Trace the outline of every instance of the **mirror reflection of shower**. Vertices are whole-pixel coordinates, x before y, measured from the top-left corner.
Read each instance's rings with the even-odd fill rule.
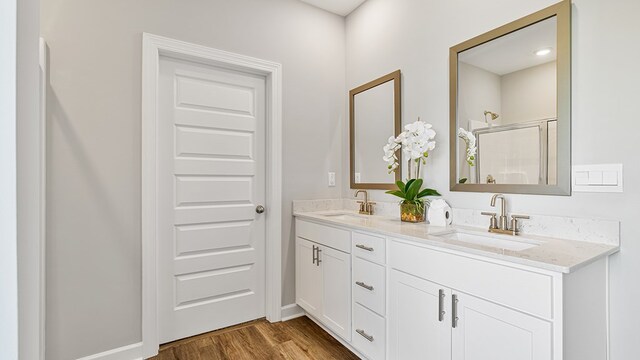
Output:
[[[487,119],[487,115],[490,115],[491,119],[491,121],[495,121],[499,116],[500,115],[496,113],[491,111],[486,110],[484,111],[485,123],[486,123],[490,125],[492,123]]]

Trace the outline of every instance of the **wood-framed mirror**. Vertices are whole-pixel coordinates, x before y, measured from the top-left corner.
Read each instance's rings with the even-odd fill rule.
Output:
[[[450,190],[455,191],[560,195],[571,195],[571,5],[570,0],[564,1],[473,38],[450,48]]]
[[[395,172],[389,172],[387,165],[383,158],[383,147],[387,142],[390,136],[397,136],[401,131],[401,72],[398,70],[353,89],[349,92],[350,134],[350,189],[392,189],[396,187],[395,182],[401,179],[402,168],[398,167]],[[402,164],[401,158],[398,163]]]

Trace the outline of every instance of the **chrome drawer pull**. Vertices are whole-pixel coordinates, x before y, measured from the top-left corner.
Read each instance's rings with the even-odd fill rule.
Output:
[[[359,244],[354,245],[358,248],[368,251],[370,251],[370,252],[374,251],[374,248],[370,247],[360,244]]]
[[[438,318],[439,322],[443,322],[445,313],[444,308],[444,300],[445,296],[444,291],[445,290],[441,289],[439,291],[439,303]]]
[[[366,334],[366,332],[364,330],[360,329],[356,329],[356,332],[367,340],[371,342],[375,341],[374,340],[373,336]]]
[[[374,287],[370,285],[365,284],[364,282],[356,281],[356,285],[357,285],[366,289],[370,291],[373,291]]]
[[[458,316],[458,299],[456,294],[452,295],[452,328],[456,328],[458,324],[459,317]]]

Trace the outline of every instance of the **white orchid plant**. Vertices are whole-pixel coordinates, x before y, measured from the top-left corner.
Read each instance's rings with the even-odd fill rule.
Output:
[[[383,159],[387,164],[390,173],[395,171],[398,167],[398,158],[396,154],[398,150],[402,149],[403,154],[410,164],[413,163],[417,166],[413,167],[415,171],[412,177],[419,177],[420,165],[426,164],[426,159],[429,155],[429,152],[435,149],[436,144],[435,140],[436,132],[432,129],[432,125],[419,120],[411,124],[405,125],[405,130],[396,137],[391,136],[388,140],[388,142],[383,148],[385,154]]]
[[[476,138],[471,131],[467,131],[463,128],[459,128],[458,133],[458,137],[462,139],[466,145],[466,160],[469,165],[473,167],[475,164],[475,158],[477,151],[476,142]]]
[[[394,172],[398,169],[399,163],[397,152],[401,149],[403,155],[408,162],[409,166],[409,178],[406,184],[401,181],[397,182],[398,190],[392,190],[386,192],[399,197],[406,203],[412,203],[418,205],[423,205],[422,198],[426,196],[440,195],[436,190],[430,189],[421,189],[423,181],[420,177],[420,172],[421,166],[426,164],[426,160],[430,152],[435,149],[436,144],[435,140],[436,132],[432,129],[432,125],[424,122],[419,119],[416,122],[406,125],[403,132],[396,137],[391,136],[388,140],[388,143],[383,147],[384,155],[383,160],[386,162],[389,173]]]

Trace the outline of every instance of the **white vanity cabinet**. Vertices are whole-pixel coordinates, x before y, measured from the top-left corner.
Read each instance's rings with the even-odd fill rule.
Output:
[[[316,262],[316,256],[317,244],[299,237],[296,237],[296,303],[310,314],[317,317],[321,316],[322,290],[321,286],[322,280],[322,269]]]
[[[487,301],[445,287],[393,269],[391,275],[389,328],[390,336],[390,359],[476,360],[551,359],[551,323]]]
[[[595,360],[606,358],[606,301],[605,260],[601,259],[569,274],[564,274],[488,260],[475,256],[442,251],[400,240],[389,240],[389,359],[462,360]]]
[[[386,359],[386,297],[387,293],[386,284],[386,237],[354,231],[352,235],[352,271],[353,319],[352,344],[355,349],[368,358],[374,360]]]
[[[450,290],[437,284],[428,281],[396,270],[390,270],[389,300],[389,359],[414,359],[451,360],[451,318],[445,304],[446,299],[450,297]]]
[[[518,359],[545,360],[552,359],[553,350],[552,345],[552,323],[520,312],[470,295],[453,292],[452,297],[456,303],[458,319],[456,326],[451,328],[452,360],[507,360]]]
[[[351,272],[350,235],[349,231],[298,220],[296,224],[296,303],[303,308],[306,312],[345,340],[350,340],[351,334]]]
[[[607,256],[595,257],[567,270],[559,270],[513,262],[507,255],[502,258],[488,257],[481,253],[442,247],[430,241],[364,231],[362,226],[354,228],[342,224],[332,225],[296,218],[296,302],[312,317],[364,359],[376,360],[603,360],[607,353]]]

